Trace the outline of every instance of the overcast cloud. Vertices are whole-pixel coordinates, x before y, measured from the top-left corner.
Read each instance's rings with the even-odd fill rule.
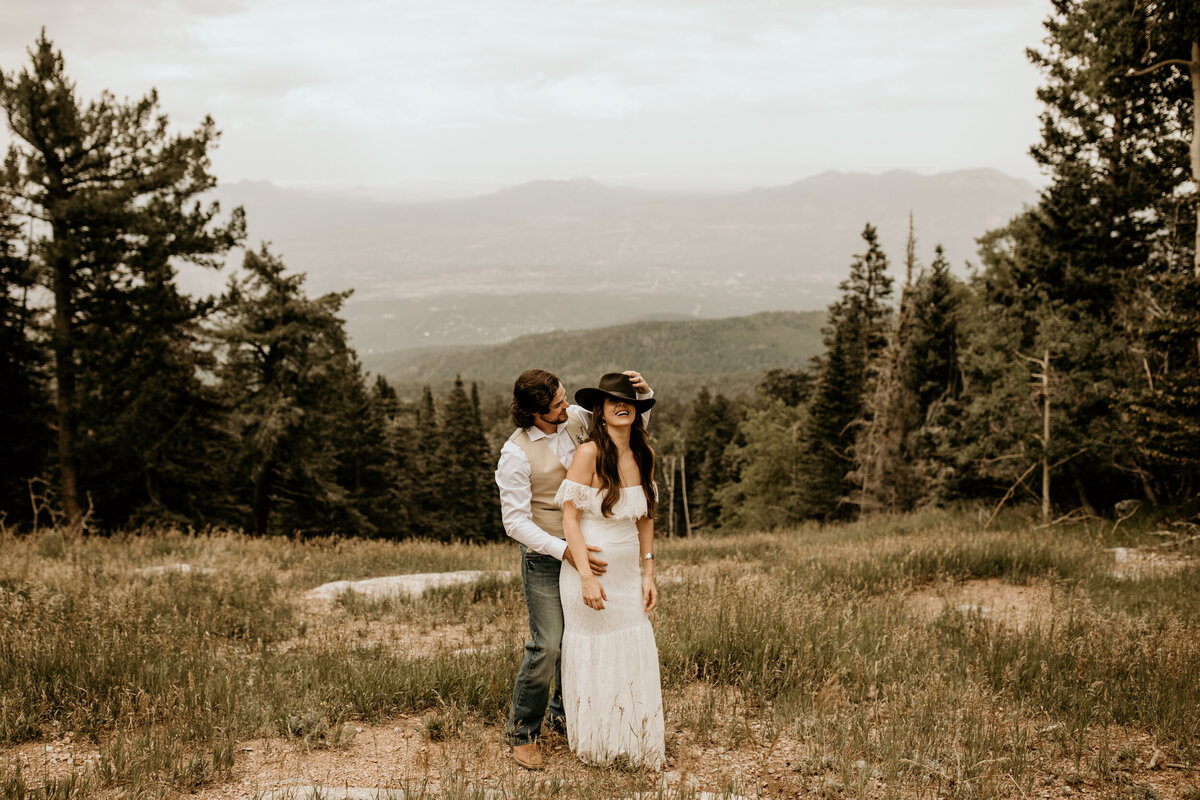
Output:
[[[544,0],[322,0],[47,0],[7,3],[0,35],[0,67],[9,72],[24,65],[28,49],[43,26],[67,59],[67,67],[85,98],[106,88],[121,96],[141,95],[153,85],[172,120],[183,128],[211,113],[225,134],[213,161],[221,180],[264,179],[286,184],[342,186],[454,181],[480,186],[586,175],[617,184],[728,187],[786,183],[825,169],[879,171],[901,167],[926,173],[989,166],[1035,181],[1038,175],[1026,152],[1037,135],[1036,74],[1022,51],[1038,44],[1049,0],[857,0],[846,2],[739,0]]]

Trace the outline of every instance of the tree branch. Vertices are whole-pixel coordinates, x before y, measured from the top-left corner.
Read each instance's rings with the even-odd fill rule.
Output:
[[[986,530],[1004,505],[1012,496],[1015,492],[1018,486],[1023,484],[1024,479],[1034,471],[1040,464],[1040,462],[1035,462],[1026,470],[1008,490],[1003,497],[985,523],[982,528]]]
[[[1192,65],[1191,60],[1179,59],[1167,59],[1151,66],[1139,70],[1135,70],[1131,68],[1124,74],[1124,77],[1139,77],[1150,73],[1163,67],[1175,65],[1176,66],[1182,66],[1190,69]]]

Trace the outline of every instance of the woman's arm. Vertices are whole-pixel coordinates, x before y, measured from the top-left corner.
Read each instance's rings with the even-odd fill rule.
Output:
[[[568,500],[564,505],[563,525],[568,549],[572,555],[572,562],[579,573],[582,586],[582,594],[585,605],[596,610],[603,610],[606,595],[589,562],[588,547],[581,533],[579,522],[580,512],[573,501]],[[596,459],[596,445],[587,441],[578,448],[567,474],[567,480],[589,487],[593,477]]]
[[[644,609],[648,614],[657,604],[658,594],[654,578],[654,560],[645,558],[648,554],[653,555],[653,543],[654,537],[653,520],[648,517],[642,517],[637,522],[638,535],[641,555],[643,600]]]

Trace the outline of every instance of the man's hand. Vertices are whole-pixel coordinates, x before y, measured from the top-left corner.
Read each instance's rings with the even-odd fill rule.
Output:
[[[647,394],[651,391],[648,384],[639,372],[632,370],[627,370],[622,373],[630,378],[633,387],[638,394]]]
[[[602,548],[592,545],[588,545],[588,560],[590,569],[593,575],[599,576],[605,574],[607,570],[607,561],[601,560],[592,555],[593,552],[598,553],[602,551]],[[564,553],[564,559],[579,571],[576,566],[572,552],[569,547]]]

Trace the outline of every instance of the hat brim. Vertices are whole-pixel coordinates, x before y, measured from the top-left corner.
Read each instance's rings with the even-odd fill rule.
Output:
[[[624,401],[633,405],[637,413],[641,414],[653,407],[656,401],[655,397],[640,399],[617,393],[608,392],[597,388],[584,388],[577,391],[574,396],[576,404],[590,410],[598,403],[607,398]]]

